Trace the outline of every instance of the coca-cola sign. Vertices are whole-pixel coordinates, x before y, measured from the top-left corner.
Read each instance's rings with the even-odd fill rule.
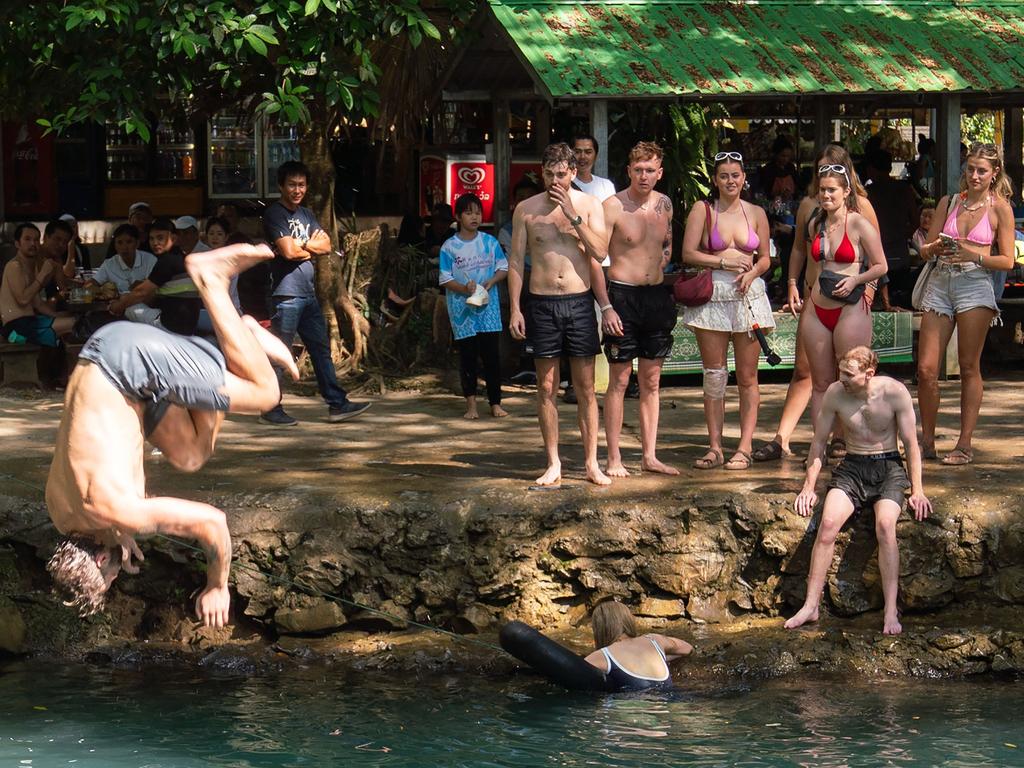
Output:
[[[471,193],[480,198],[483,206],[483,222],[488,223],[493,222],[494,186],[493,165],[478,161],[456,161],[451,163],[450,178],[450,202],[454,209],[455,202],[461,195]]]
[[[20,217],[36,215],[51,215],[56,207],[56,177],[54,165],[54,148],[52,135],[44,136],[41,128],[32,121],[3,123],[3,146],[5,154],[3,165],[4,201],[6,217]]]

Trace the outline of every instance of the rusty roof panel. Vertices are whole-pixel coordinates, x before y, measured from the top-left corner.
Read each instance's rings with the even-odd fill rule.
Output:
[[[553,97],[588,96],[670,96],[690,94],[727,95],[819,93],[850,94],[919,91],[991,91],[1024,90],[1024,0],[909,0],[902,2],[879,0],[711,0],[620,0],[580,3],[557,0],[490,0],[490,8]]]

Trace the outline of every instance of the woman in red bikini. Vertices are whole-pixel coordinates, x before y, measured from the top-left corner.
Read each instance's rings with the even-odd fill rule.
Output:
[[[946,196],[940,200],[921,254],[927,260],[937,260],[920,303],[923,313],[918,350],[918,394],[922,428],[922,456],[936,459],[935,432],[939,404],[938,373],[940,356],[946,348],[955,328],[958,333],[958,353],[961,383],[960,432],[956,445],[942,460],[945,465],[966,465],[973,461],[972,436],[978,420],[983,393],[980,359],[989,327],[997,322],[999,314],[990,272],[1012,269],[1014,249],[1014,220],[1009,201],[1013,188],[1004,170],[999,149],[994,144],[974,144],[968,153],[958,195]]]
[[[776,460],[792,455],[790,440],[811,398],[810,364],[807,355],[803,330],[804,316],[801,312],[805,304],[800,296],[809,296],[820,271],[819,263],[806,257],[814,238],[808,228],[809,222],[819,213],[817,168],[839,164],[847,169],[855,191],[854,210],[858,212],[877,230],[877,216],[857,175],[847,150],[839,144],[827,144],[820,152],[813,167],[814,174],[796,214],[795,229],[796,234],[788,266],[788,282],[789,286],[788,307],[791,313],[801,317],[797,332],[794,368],[776,433],[773,439],[754,450],[752,456],[755,462]],[[841,458],[845,453],[845,443],[841,436],[841,425],[837,423],[835,436],[829,447],[829,458]],[[865,294],[869,307],[873,300],[875,288],[873,283],[868,285]],[[799,286],[801,271],[804,275],[803,291]]]
[[[760,402],[758,383],[759,345],[752,331],[754,324],[767,332],[775,326],[762,275],[769,269],[769,225],[764,209],[739,199],[745,180],[742,156],[735,152],[722,152],[715,156],[712,176],[715,192],[714,199],[696,204],[688,215],[683,240],[683,259],[685,263],[712,270],[714,288],[710,301],[698,307],[685,307],[683,323],[695,333],[703,365],[704,411],[709,435],[709,450],[693,464],[696,469],[710,469],[722,466],[728,470],[744,470],[750,467],[752,443]],[[733,346],[740,405],[740,438],[736,453],[726,462],[723,454],[724,402],[728,378],[727,357],[730,340]]]
[[[886,273],[887,268],[878,229],[855,209],[856,197],[847,167],[838,163],[818,167],[818,200],[821,212],[809,222],[808,235],[811,240],[810,256],[820,267],[818,278],[812,285],[808,300],[809,305],[802,313],[800,329],[809,361],[812,385],[811,408],[812,421],[816,423],[824,391],[837,380],[836,361],[851,348],[862,345],[870,348],[872,336],[870,308],[864,296],[866,286]],[[862,272],[862,262],[866,254],[868,269]]]

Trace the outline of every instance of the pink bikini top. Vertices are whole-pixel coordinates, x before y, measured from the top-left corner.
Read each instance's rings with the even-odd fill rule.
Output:
[[[747,227],[747,241],[745,244],[735,243],[734,247],[740,250],[748,253],[752,253],[758,249],[760,245],[760,241],[756,231],[750,224],[746,214],[745,209],[741,203],[741,208]],[[715,205],[715,218],[709,233],[708,242],[709,247],[712,253],[717,253],[729,247],[723,240],[718,230],[718,218],[720,214],[716,202]]]
[[[965,238],[969,242],[981,245],[991,245],[994,237],[987,209],[981,218]],[[957,213],[962,204],[958,196],[957,200],[950,210],[944,225],[942,232],[951,237],[959,239],[960,237],[957,221]],[[989,197],[986,206],[991,204],[991,197]]]

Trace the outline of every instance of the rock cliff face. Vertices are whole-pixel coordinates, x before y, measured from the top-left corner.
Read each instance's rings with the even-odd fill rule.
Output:
[[[743,672],[753,663],[729,648],[743,644],[735,630],[776,625],[762,619],[779,616],[800,603],[816,524],[792,515],[789,494],[709,492],[603,503],[579,494],[540,509],[525,507],[515,493],[492,490],[470,501],[452,502],[437,510],[427,498],[408,493],[399,502],[363,507],[332,507],[305,494],[240,494],[208,499],[229,513],[235,541],[234,591],[235,635],[258,632],[265,638],[330,635],[342,630],[403,630],[408,620],[444,626],[461,633],[492,633],[501,622],[515,617],[555,632],[582,624],[595,600],[616,595],[650,626],[719,625],[717,653],[723,670]],[[1024,639],[1012,618],[964,629],[965,616],[984,606],[1019,606],[1024,600],[1024,528],[1017,509],[995,509],[967,500],[955,513],[918,523],[904,516],[898,527],[901,550],[901,598],[906,613],[926,627],[910,630],[897,646],[908,653],[877,652],[888,640],[866,625],[881,622],[877,615],[852,624],[832,618],[827,632],[802,636],[797,647],[782,651],[763,648],[757,664],[771,674],[802,667],[852,668],[913,674],[1024,670]],[[40,504],[0,496],[4,536],[0,559],[0,650],[73,653],[117,641],[177,641],[205,646],[232,636],[230,631],[197,630],[186,614],[191,593],[203,583],[202,558],[171,541],[149,540],[142,575],[116,581],[106,616],[81,622],[48,596],[44,560],[55,538]],[[831,614],[849,618],[881,608],[872,516],[860,515],[841,535],[825,602]]]

